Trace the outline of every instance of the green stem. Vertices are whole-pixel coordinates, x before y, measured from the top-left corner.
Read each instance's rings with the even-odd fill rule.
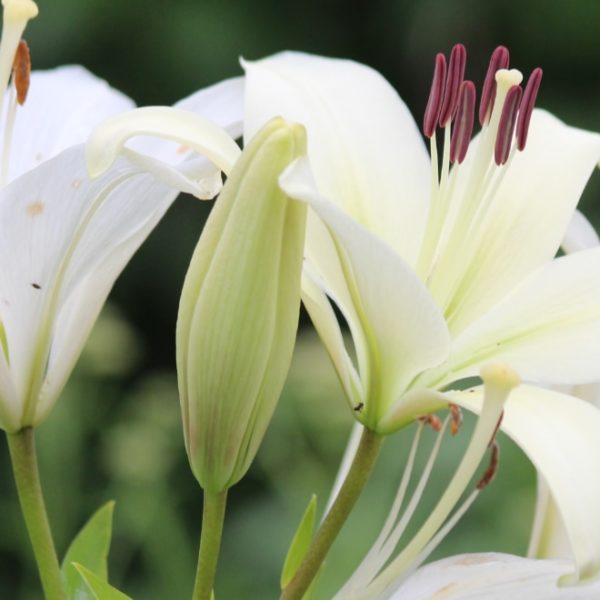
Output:
[[[221,541],[227,497],[227,490],[218,493],[204,492],[204,502],[200,545],[196,576],[192,600],[210,600],[213,588]]]
[[[33,549],[42,586],[46,600],[66,600],[66,595],[44,502],[38,468],[33,427],[27,427],[16,433],[8,433],[7,437],[14,476],[21,508]]]
[[[336,498],[331,508],[320,527],[294,577],[283,591],[280,600],[301,600],[317,573],[324,559],[359,497],[372,471],[383,442],[383,437],[370,430],[365,428],[352,464]]]

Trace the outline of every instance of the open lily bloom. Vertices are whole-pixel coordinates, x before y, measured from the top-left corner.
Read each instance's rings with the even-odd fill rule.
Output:
[[[28,51],[20,39],[28,19],[37,14],[37,7],[29,0],[4,0],[4,17],[0,56],[0,104],[3,108],[0,130],[1,175],[0,190],[0,428],[10,432],[39,424],[50,411],[62,389],[116,277],[179,193],[173,182],[200,196],[214,195],[221,185],[215,169],[187,159],[187,149],[167,146],[149,146],[143,141],[111,170],[92,182],[87,174],[84,140],[101,120],[131,108],[133,102],[80,67],[67,67],[32,74],[29,88]],[[185,107],[204,112],[234,132],[239,126],[239,109],[231,119],[227,104],[214,104],[214,88],[198,93],[183,102]],[[218,129],[216,142],[232,153],[238,151],[230,136]],[[161,179],[147,173],[147,161],[166,160]],[[233,80],[216,86],[220,98],[228,98],[228,90],[240,85]]]
[[[588,600],[592,598],[600,597],[600,587],[598,583],[582,588],[560,588],[555,583],[569,568],[568,562],[559,560],[532,560],[504,554],[491,553],[458,555],[432,563],[420,569],[398,589],[392,599],[430,600],[437,597],[447,600],[477,600],[483,598],[527,598],[527,600]]]
[[[532,110],[542,71],[535,69],[523,93],[520,72],[508,68],[508,50],[499,47],[492,56],[479,111],[482,132],[469,144],[475,109],[475,85],[463,81],[465,55],[463,46],[456,46],[447,69],[445,58],[438,56],[431,97],[425,117],[424,133],[432,139],[430,160],[417,127],[398,95],[378,73],[357,63],[289,52],[246,64],[245,134],[248,138],[268,119],[278,114],[307,126],[309,159],[297,161],[280,180],[287,194],[310,204],[303,288],[303,301],[329,353],[356,419],[372,430],[387,434],[453,401],[480,413],[484,394],[476,390],[469,395],[445,392],[455,381],[478,374],[481,365],[498,360],[508,363],[524,380],[548,385],[592,382],[600,376],[600,250],[596,248],[559,258],[555,257],[583,189],[600,156],[600,135],[569,127],[542,110]],[[503,428],[511,435],[509,422],[527,429],[533,420],[547,419],[552,424],[515,437],[548,480],[568,534],[574,578],[589,579],[600,573],[600,485],[589,476],[589,457],[600,461],[600,423],[593,408],[572,410],[576,399],[525,385],[513,391]],[[331,302],[340,310],[348,324],[356,353],[356,365],[347,350]],[[439,165],[434,132],[438,124],[445,129],[444,151]],[[548,460],[558,434],[565,440],[560,460]],[[575,491],[567,500],[559,489],[567,480]]]

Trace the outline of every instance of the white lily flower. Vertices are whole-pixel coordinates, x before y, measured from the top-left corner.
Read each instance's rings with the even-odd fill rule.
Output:
[[[0,427],[9,433],[40,424],[56,402],[116,277],[177,196],[172,180],[180,181],[199,195],[212,195],[221,187],[217,169],[185,160],[189,151],[178,146],[151,147],[142,140],[129,155],[133,160],[121,159],[110,172],[91,182],[88,176],[83,142],[100,121],[134,106],[130,100],[81,68],[73,66],[31,74],[31,87],[26,95],[29,72],[27,48],[19,41],[28,19],[38,13],[32,0],[3,0],[4,17],[0,56],[0,104],[3,108],[0,129],[0,266]],[[183,106],[203,112],[235,133],[239,128],[238,109],[215,103],[215,97],[239,100],[239,80],[232,80],[183,100]],[[148,174],[143,164],[158,158],[181,167],[165,170],[162,181]],[[224,155],[232,152],[232,139],[222,131],[214,135],[214,146],[222,146]],[[7,95],[6,91],[14,61],[14,72]],[[200,182],[191,175],[203,177]]]
[[[448,71],[449,104],[444,100],[445,60],[437,56],[432,94],[425,121],[425,133],[432,139],[430,160],[415,123],[399,97],[378,73],[357,63],[288,52],[245,65],[245,136],[250,137],[267,120],[276,115],[304,124],[308,133],[308,159],[296,161],[280,179],[286,194],[310,204],[302,300],[329,353],[357,421],[380,433],[388,433],[453,402],[480,413],[484,395],[478,390],[466,396],[442,391],[454,382],[478,374],[481,365],[500,360],[510,365],[525,380],[548,385],[592,382],[600,378],[600,248],[555,259],[583,188],[600,157],[600,135],[569,127],[542,110],[532,110],[542,71],[534,71],[523,95],[520,72],[508,69],[508,50],[499,47],[492,57],[480,109],[481,134],[469,146],[475,101],[474,84],[462,81],[465,59],[464,48],[456,46]],[[547,479],[569,538],[572,579],[591,579],[600,572],[600,481],[590,476],[590,465],[600,461],[600,420],[571,397],[525,385],[512,393],[502,429],[519,431],[515,437]],[[349,326],[356,353],[356,365],[346,347],[331,303],[336,304]],[[445,130],[444,152],[439,168],[434,132],[440,117]],[[437,528],[429,529],[412,560],[422,551]],[[556,455],[556,439],[562,439],[560,460]],[[446,502],[444,510],[447,516],[454,505]],[[570,486],[567,499],[562,485]]]
[[[553,560],[532,560],[505,554],[493,553],[455,555],[427,565],[420,569],[402,585],[392,597],[393,600],[432,600],[436,598],[447,600],[479,600],[483,598],[498,600],[589,600],[600,596],[600,582],[580,587],[560,588],[556,583],[569,568],[569,561]]]

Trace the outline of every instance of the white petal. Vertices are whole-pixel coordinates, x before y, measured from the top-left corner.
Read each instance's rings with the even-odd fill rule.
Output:
[[[80,145],[65,151],[12,183],[0,192],[0,222],[2,229],[0,240],[0,315],[6,329],[12,378],[29,424],[37,423],[53,403],[76,359],[106,296],[121,269],[173,200],[177,191],[160,183],[122,159],[104,176],[92,182],[86,175],[84,147]],[[44,404],[36,408],[41,385]]]
[[[227,174],[241,153],[240,149],[230,136],[214,123],[189,111],[170,107],[143,107],[114,116],[106,120],[92,132],[86,147],[88,167],[92,176],[96,176],[108,169],[122,150],[125,143],[132,137],[146,135],[176,141],[191,148],[214,163]],[[168,170],[166,163],[164,169]]]
[[[600,245],[600,240],[597,233],[592,225],[584,215],[577,209],[572,217],[562,243],[562,248],[566,253],[570,253]]]
[[[236,77],[218,83],[207,88],[202,89],[175,103],[174,107],[194,113],[212,122],[224,130],[234,139],[242,136],[243,128],[243,105],[244,81],[242,77]],[[187,145],[154,137],[148,137],[140,136],[128,142],[128,147],[174,166],[193,155],[193,148]]]
[[[565,588],[559,588],[556,583],[557,579],[569,569],[568,561],[539,561],[510,555],[494,553],[456,555],[424,566],[408,579],[393,597],[394,599],[427,600],[481,600],[589,600],[600,596],[600,585],[596,583],[588,586]]]
[[[94,127],[109,116],[132,108],[134,103],[128,98],[108,85],[105,81],[96,77],[81,66],[66,66],[46,71],[34,71],[31,75],[31,84],[25,104],[17,108],[10,152],[9,173],[9,181],[56,155],[66,148],[84,142]],[[0,133],[0,139],[4,139],[3,129]]]
[[[474,323],[455,340],[447,370],[452,372],[453,379],[476,373],[476,366],[491,359],[508,361],[525,379],[554,384],[588,383],[600,379],[600,246],[559,258],[545,265],[532,274],[503,301]]]
[[[332,245],[337,253],[341,272],[325,280],[325,285],[342,287],[338,280],[342,279],[347,287],[346,293],[336,294],[337,289],[333,289],[333,294],[349,322],[360,359],[363,351],[367,353],[368,369],[359,363],[366,401],[376,401],[376,406],[365,405],[365,419],[375,421],[368,424],[374,426],[387,407],[404,389],[415,375],[425,368],[439,364],[447,355],[449,339],[445,321],[423,284],[409,266],[389,247],[317,193],[311,183],[310,168],[306,159],[298,159],[280,178],[281,185],[289,196],[307,202],[325,224],[330,232]],[[356,329],[362,331],[361,337],[355,334]],[[351,302],[351,306],[345,306],[345,302]]]
[[[363,397],[358,376],[346,349],[340,327],[331,305],[325,293],[310,274],[310,266],[306,265],[303,271],[302,280],[302,301],[331,359],[347,398],[353,409],[362,401]]]
[[[538,472],[536,505],[531,537],[527,554],[530,558],[547,559],[571,559],[570,542],[564,524],[550,490],[542,474]]]
[[[562,520],[570,545],[573,567],[563,580],[587,580],[600,576],[600,479],[594,475],[600,462],[600,410],[588,403],[577,398],[546,389],[523,385],[513,390],[507,402],[501,427],[523,450],[546,481]],[[446,393],[459,405],[475,412],[479,412],[482,400],[481,390],[476,388],[471,391]]]
[[[567,126],[548,113],[536,109],[533,114],[527,146],[523,152],[517,152],[511,164],[505,167],[504,178],[495,198],[495,204],[482,225],[468,236],[474,240],[462,254],[457,255],[453,265],[440,265],[441,274],[453,270],[462,277],[462,282],[451,307],[446,311],[452,333],[458,333],[484,313],[531,272],[547,261],[553,258],[559,247],[583,190],[600,157],[600,135]],[[464,187],[457,195],[464,194]]]
[[[249,138],[270,118],[277,115],[305,124],[308,134],[308,150],[319,191],[371,231],[382,238],[410,264],[414,264],[420,243],[428,208],[430,177],[430,162],[420,134],[407,108],[389,84],[373,69],[351,61],[332,59],[298,53],[287,52],[256,62],[243,62],[246,78],[245,137]]]

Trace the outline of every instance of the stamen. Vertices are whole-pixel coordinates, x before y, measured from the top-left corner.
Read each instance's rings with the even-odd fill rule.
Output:
[[[439,432],[442,427],[442,422],[440,418],[435,415],[431,414],[429,415],[421,416],[416,419],[425,425],[429,425],[435,432]]]
[[[436,55],[433,77],[429,97],[424,115],[423,126],[423,133],[427,138],[431,138],[435,131],[440,114],[445,87],[446,71],[447,70],[445,57],[441,52]]]
[[[495,476],[498,468],[500,451],[497,441],[493,439],[491,443],[491,451],[490,462],[482,477],[476,485],[476,489],[481,491],[491,483]]]
[[[458,162],[460,165],[466,156],[468,148],[470,143],[474,120],[475,103],[476,99],[475,84],[471,81],[464,81],[461,86],[460,91],[460,96],[452,134],[450,150],[450,163]]]
[[[479,121],[482,127],[490,117],[492,110],[496,93],[496,83],[495,74],[500,69],[507,69],[509,64],[509,52],[507,48],[503,46],[498,46],[494,51],[491,56],[488,68],[482,90],[479,112]]]
[[[455,114],[458,104],[460,87],[464,78],[464,74],[466,65],[466,48],[461,44],[456,44],[453,48],[450,57],[444,95],[439,121],[440,127],[445,127],[448,122]]]
[[[505,164],[509,155],[514,132],[518,108],[522,95],[522,88],[517,85],[513,85],[508,91],[503,107],[499,123],[495,147],[495,161],[498,166]]]
[[[13,64],[13,81],[16,89],[17,97],[17,101],[19,105],[23,105],[26,99],[30,83],[31,63],[30,52],[27,44],[25,40],[21,40],[18,45]]]
[[[449,403],[448,408],[450,412],[451,416],[451,433],[454,437],[459,431],[463,421],[462,412],[459,406],[453,403]]]
[[[0,109],[4,103],[4,93],[9,80],[18,46],[28,21],[38,15],[37,5],[31,0],[3,0],[3,14],[2,35],[0,43]]]
[[[543,73],[542,69],[538,67],[531,73],[524,91],[522,100],[520,106],[516,129],[517,145],[518,150],[522,151],[525,148],[531,116],[540,86]]]

